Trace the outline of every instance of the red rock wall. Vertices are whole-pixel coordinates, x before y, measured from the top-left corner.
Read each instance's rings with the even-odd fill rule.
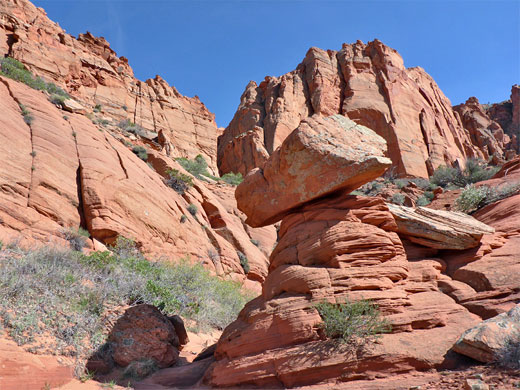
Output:
[[[200,153],[205,157],[213,171],[216,171],[216,148],[217,128],[213,115],[197,97],[191,98],[183,96],[159,76],[143,82],[135,78],[126,58],[118,57],[104,38],[97,38],[88,33],[79,35],[77,39],[64,32],[59,25],[48,19],[43,9],[37,8],[27,0],[3,0],[0,4],[0,56],[8,55],[24,63],[33,73],[66,89],[73,97],[84,105],[91,108],[98,104],[102,106],[103,114],[117,123],[120,119],[128,119],[154,133],[163,132],[170,138],[173,146],[172,156],[193,158]]]
[[[340,52],[311,48],[302,62],[295,70],[280,77],[268,77],[259,85],[250,81],[242,97],[240,105],[232,121],[218,141],[218,165],[221,173],[233,171],[245,174],[254,167],[261,166],[272,152],[305,117],[315,114],[326,116],[338,113],[372,129],[385,138],[389,146],[389,156],[393,162],[395,172],[401,175],[427,177],[439,165],[451,164],[458,159],[464,160],[469,157],[485,157],[487,152],[481,149],[483,143],[495,145],[497,141],[492,139],[476,143],[464,128],[459,115],[453,111],[450,102],[429,75],[421,68],[405,68],[401,56],[395,51],[376,40],[365,45],[359,41],[354,44],[344,44]]]

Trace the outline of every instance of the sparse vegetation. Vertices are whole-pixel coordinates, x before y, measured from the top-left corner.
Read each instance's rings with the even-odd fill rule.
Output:
[[[398,205],[403,205],[405,200],[405,196],[403,194],[399,193],[394,193],[391,198],[391,202]]]
[[[476,186],[472,184],[465,187],[464,189],[456,200],[456,208],[461,211],[466,213],[470,213],[499,200],[507,198],[516,194],[520,193],[520,182],[506,184],[499,188],[492,188],[486,185]]]
[[[200,328],[214,327],[222,329],[235,318],[249,297],[242,295],[239,284],[214,277],[199,264],[192,264],[185,258],[177,264],[147,261],[137,250],[131,240],[119,240],[113,252],[95,252],[87,256],[77,251],[48,247],[37,251],[7,250],[2,252],[0,264],[0,320],[11,337],[20,345],[30,343],[38,338],[35,350],[41,348],[70,356],[85,357],[105,343],[108,330],[106,326],[114,321],[114,307],[142,303],[152,304],[162,309],[166,315],[178,314],[185,319],[195,320]],[[37,335],[52,335],[40,340]]]
[[[248,260],[248,259],[244,253],[240,251],[237,251],[237,255],[238,255],[240,261],[240,265],[241,265],[246,275],[248,274],[250,270],[250,266]]]
[[[24,121],[27,125],[31,125],[34,118],[31,113],[23,104],[19,104]]]
[[[204,180],[204,178],[210,178],[214,180],[218,180],[218,178],[212,175],[208,171],[208,165],[206,161],[203,156],[199,154],[195,158],[194,160],[190,160],[186,158],[177,158],[176,161],[185,169],[194,176],[199,179]]]
[[[378,336],[383,333],[387,333],[391,331],[391,327],[387,321],[381,317],[378,307],[370,301],[363,300],[352,302],[347,301],[336,304],[324,301],[314,305],[324,322],[319,324],[328,338],[335,339],[342,343],[357,344],[363,344]]]
[[[180,223],[185,223],[187,221],[187,217],[184,213],[182,216],[181,214]]]
[[[32,73],[20,62],[10,57],[0,58],[0,75],[4,76],[23,83],[34,89],[45,91],[52,95],[53,94],[59,95],[68,98],[69,96],[64,90],[58,87],[53,82],[46,83],[41,77],[34,77]]]
[[[90,236],[90,234],[85,228],[80,227],[77,229],[71,228],[62,230],[62,236],[69,242],[71,249],[76,251],[80,251],[86,246],[87,240]]]
[[[445,188],[451,186],[462,188],[468,185],[489,179],[497,173],[499,169],[498,167],[490,166],[486,163],[480,160],[474,159],[468,159],[464,169],[442,166],[436,169],[429,181],[434,184]]]
[[[259,247],[260,243],[259,241],[255,239],[251,239],[251,241],[250,239],[251,243],[257,247]]]
[[[134,380],[140,380],[150,375],[158,370],[159,368],[155,360],[149,358],[145,358],[131,363],[126,367],[123,373],[123,378]]]
[[[499,351],[497,355],[496,364],[501,367],[510,369],[515,370],[520,370],[520,331],[518,331],[508,338],[503,348]]]
[[[138,156],[141,160],[146,161],[147,161],[148,157],[148,155],[146,149],[142,146],[135,146],[132,148],[132,152]]]
[[[124,120],[122,120],[118,123],[118,127],[122,129],[124,131],[141,136],[145,134],[146,130],[140,126],[134,123],[128,119]]]
[[[61,95],[55,94],[51,94],[49,98],[50,102],[60,107],[63,107],[64,102],[66,98],[66,97]]]
[[[101,112],[102,108],[103,107],[99,104],[96,104],[93,110],[93,112],[97,113]]]
[[[241,173],[226,173],[219,179],[233,186],[238,186],[243,181],[243,177]]]
[[[187,208],[189,212],[192,216],[195,216],[196,215],[198,210],[196,205],[192,204],[189,204]]]
[[[187,190],[193,186],[193,181],[191,177],[187,175],[182,173],[175,169],[166,170],[169,177],[166,181],[166,184],[173,189],[179,194],[184,195]]]

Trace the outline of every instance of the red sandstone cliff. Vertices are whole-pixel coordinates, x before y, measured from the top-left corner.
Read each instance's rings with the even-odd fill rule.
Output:
[[[482,132],[476,138],[476,131],[470,132],[464,128],[464,122],[432,78],[421,68],[405,68],[401,57],[395,50],[376,40],[365,45],[359,41],[353,44],[344,44],[340,52],[312,47],[295,70],[279,77],[268,77],[259,85],[251,81],[242,96],[240,105],[233,119],[218,141],[218,166],[221,173],[233,171],[245,174],[255,167],[261,167],[268,157],[299,124],[305,118],[315,114],[325,116],[340,114],[374,130],[388,142],[388,155],[392,159],[395,173],[402,175],[427,177],[440,165],[452,164],[457,160],[462,162],[469,157],[487,158],[493,154],[500,160],[503,156],[503,150],[509,138],[496,139],[494,132]]]

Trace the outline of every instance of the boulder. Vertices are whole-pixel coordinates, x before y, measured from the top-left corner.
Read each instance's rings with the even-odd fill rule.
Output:
[[[413,208],[391,204],[387,204],[389,209],[396,221],[397,225],[397,231],[400,235],[413,242],[428,247],[438,249],[451,249],[462,250],[478,246],[483,235],[493,233],[495,229],[485,224],[466,214],[458,212],[452,212],[421,207]]]
[[[87,110],[79,103],[73,99],[65,99],[62,104],[62,107],[64,110],[72,113],[85,114],[87,113]]]
[[[484,363],[488,363],[495,362],[506,345],[508,340],[516,341],[520,343],[520,305],[517,305],[509,311],[498,315],[483,322],[467,330],[460,338],[453,347],[453,350],[467,356]]]
[[[326,118],[317,116],[305,119],[285,140],[261,169],[253,170],[239,186],[236,192],[238,208],[247,215],[247,223],[251,226],[256,227],[268,225],[278,221],[291,210],[313,200],[338,191],[349,192],[381,175],[392,162],[385,157],[386,141],[369,129],[339,115]]]
[[[151,305],[143,304],[128,308],[123,316],[118,320],[112,329],[108,339],[113,349],[113,360],[120,366],[125,367],[134,362],[145,359],[153,359],[156,364],[162,368],[172,366],[177,361],[178,357],[179,338],[176,333],[173,325],[168,318],[161,313],[157,308]]]

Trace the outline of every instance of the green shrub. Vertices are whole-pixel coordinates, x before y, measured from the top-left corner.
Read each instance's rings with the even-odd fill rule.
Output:
[[[187,221],[187,217],[184,213],[182,216],[181,214],[180,223],[185,223]]]
[[[243,177],[241,173],[226,173],[219,179],[233,186],[238,186],[243,181]]]
[[[0,252],[2,250],[4,245],[3,241],[0,240]]]
[[[473,185],[467,185],[456,200],[456,205],[457,209],[466,213],[470,213],[479,209],[487,205],[514,195],[520,193],[520,182],[510,183],[499,188],[491,188],[485,185],[477,187]]]
[[[60,107],[63,107],[66,97],[63,96],[58,94],[51,94],[49,98],[50,102]]]
[[[369,301],[363,300],[353,302],[346,301],[342,303],[335,304],[324,301],[314,305],[323,321],[319,326],[323,329],[326,336],[332,339],[337,339],[343,343],[358,343],[362,344],[381,334],[390,332],[391,328],[388,322],[380,317],[380,313],[378,307]]]
[[[464,171],[457,167],[457,168],[441,166],[435,170],[430,180],[432,184],[446,188],[451,185],[461,188],[471,184],[490,179],[492,177],[497,173],[499,169],[498,167],[488,166],[488,164],[480,160],[471,158],[466,161],[466,165]]]
[[[199,179],[204,180],[204,177],[210,178],[214,180],[218,180],[218,178],[212,175],[208,171],[208,165],[203,156],[199,154],[195,158],[194,160],[190,160],[186,158],[176,158],[176,162],[177,160],[181,166],[194,176]]]
[[[103,107],[99,104],[96,104],[93,110],[93,112],[99,113],[100,111],[101,113],[102,108]]]
[[[23,104],[19,104],[24,121],[27,125],[31,125],[32,122],[34,118],[31,113]]]
[[[260,243],[259,241],[255,239],[251,239],[251,241],[250,239],[251,243],[257,247],[259,247]]]
[[[416,204],[417,206],[421,206],[423,207],[429,205],[431,202],[428,198],[423,195],[417,199]]]
[[[405,196],[403,194],[399,193],[394,193],[391,198],[391,202],[398,205],[403,205],[405,200]]]
[[[496,364],[501,367],[514,370],[520,370],[520,331],[518,331],[508,338],[507,339],[504,346],[497,354],[496,360]]]
[[[90,236],[89,232],[81,227],[77,229],[71,228],[65,229],[61,232],[64,239],[66,239],[69,243],[72,250],[81,251],[87,244],[87,240]]]
[[[187,190],[193,186],[193,181],[191,177],[182,173],[175,169],[170,169],[166,171],[169,177],[166,181],[166,184],[171,188],[175,190],[178,194],[184,195]]]
[[[118,123],[118,127],[122,129],[124,131],[141,136],[145,134],[146,130],[140,126],[134,123],[128,119],[124,119],[126,120],[122,120]]]
[[[396,185],[398,189],[401,189],[405,187],[409,184],[410,181],[407,179],[397,179],[392,182]]]
[[[192,204],[189,204],[187,208],[191,215],[195,216],[196,215],[198,210],[196,205]]]
[[[14,340],[21,345],[29,342],[38,334],[53,334],[53,339],[45,338],[46,347],[53,349],[58,354],[67,354],[71,356],[86,357],[105,343],[109,325],[117,320],[114,307],[142,303],[153,304],[162,308],[166,315],[176,314],[186,319],[195,321],[203,330],[210,327],[222,329],[235,319],[249,297],[242,295],[240,284],[216,278],[199,264],[191,264],[185,259],[175,264],[163,262],[149,262],[132,247],[130,251],[125,245],[132,245],[130,240],[121,242],[114,248],[114,252],[95,252],[88,256],[76,251],[48,247],[37,251],[4,253],[0,266],[0,323]]]
[[[248,260],[248,259],[244,253],[240,251],[237,251],[237,254],[239,258],[241,267],[243,268],[245,274],[248,274],[250,270],[250,266]]]
[[[147,161],[148,157],[148,155],[146,149],[142,146],[135,146],[132,148],[132,152],[138,156],[141,160],[146,161]]]

